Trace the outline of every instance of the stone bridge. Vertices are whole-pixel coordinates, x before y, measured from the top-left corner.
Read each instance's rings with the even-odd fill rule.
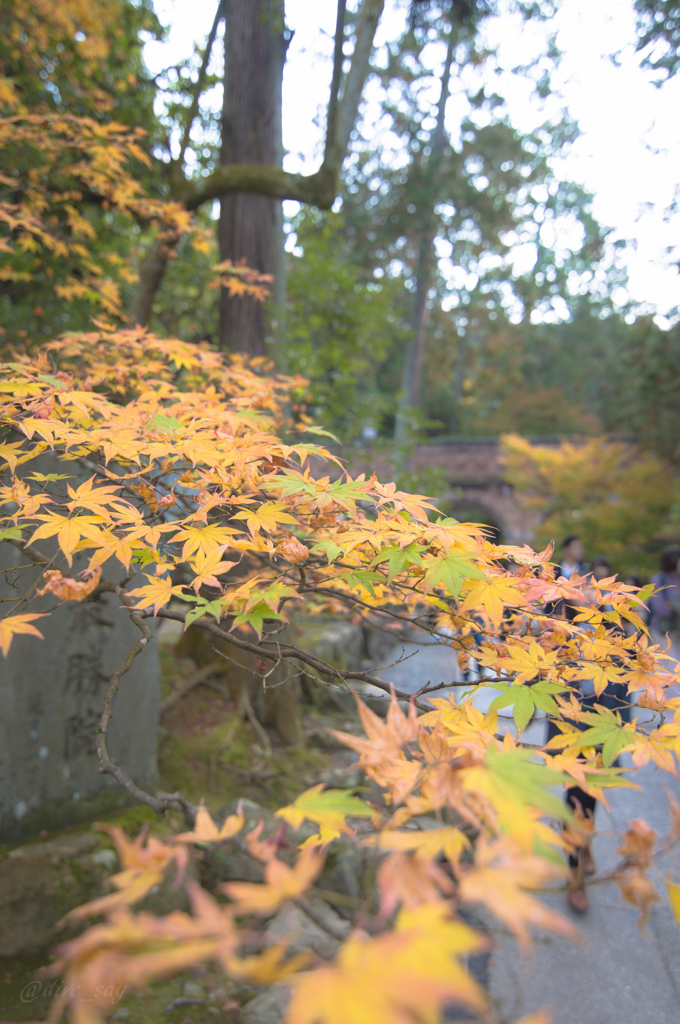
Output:
[[[500,457],[499,439],[465,439],[448,441],[444,440],[416,446],[411,453],[408,470],[417,474],[431,468],[444,471],[447,485],[439,503],[443,512],[460,520],[480,522],[491,526],[503,542],[516,544],[531,543],[535,524],[520,507],[512,485],[505,479]],[[371,448],[364,448],[352,454],[348,461],[348,468],[352,474],[374,472],[383,480],[393,479],[395,470],[395,457],[393,453]]]

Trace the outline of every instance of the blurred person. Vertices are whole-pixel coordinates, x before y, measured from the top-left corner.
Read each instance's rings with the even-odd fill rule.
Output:
[[[575,534],[571,534],[566,536],[562,542],[561,548],[562,554],[559,568],[561,576],[568,580],[574,574],[581,576],[587,572],[588,566],[583,560],[584,551],[582,542],[579,536]]]
[[[600,704],[608,709],[618,711],[623,722],[630,722],[632,715],[632,699],[625,684],[610,681],[599,699]],[[597,583],[614,575],[611,565],[605,557],[597,556],[592,563],[592,577]],[[604,628],[613,636],[623,637],[631,634],[626,631],[626,624],[631,625],[635,633],[635,627],[624,619],[620,622],[604,621]],[[602,613],[614,611],[614,605],[610,603],[597,604],[598,611]],[[597,599],[596,591],[590,590],[594,604]]]
[[[597,582],[614,575],[609,561],[604,556],[598,556],[593,559],[591,566],[592,575]]]
[[[635,607],[635,611],[645,626],[649,627],[650,619],[650,611],[648,604],[644,603]],[[625,585],[641,590],[644,584],[641,578],[635,574],[630,574],[624,578]],[[623,626],[626,637],[636,635],[641,632],[633,623],[628,620],[623,620]]]
[[[625,684],[609,683],[599,697],[595,694],[594,681],[584,679],[569,684],[571,689],[576,695],[583,710],[591,710],[600,707],[618,711],[623,721],[630,721],[630,702]],[[568,856],[570,883],[566,901],[577,914],[588,911],[589,903],[585,887],[585,876],[594,874],[596,870],[589,839],[577,850]],[[597,800],[578,785],[572,785],[565,791],[564,800],[578,818],[585,822],[590,829],[594,823]],[[554,611],[555,616],[573,623],[584,610],[587,602],[559,601]],[[548,718],[547,741],[563,734],[555,720]],[[595,627],[586,621],[577,622],[579,629],[585,632],[594,632]],[[585,731],[591,727],[587,722],[574,723],[580,731]],[[607,562],[608,571],[604,577],[612,574]]]
[[[650,631],[653,642],[667,649],[668,658],[667,667],[669,671],[673,671],[680,656],[680,546],[674,544],[665,548],[660,558],[660,570],[650,581],[658,591],[650,599]],[[680,696],[680,686],[668,687],[665,698]]]
[[[651,630],[662,637],[667,633],[672,634],[672,639],[677,642],[677,635],[680,630],[680,546],[672,545],[665,548],[660,558],[660,570],[650,581],[659,592],[654,594],[650,600],[651,622]]]
[[[589,905],[584,883],[586,875],[594,874],[595,866],[589,841],[585,841],[582,846],[573,853],[568,855],[569,875],[570,884],[567,895],[567,900],[572,909],[578,913],[585,913]],[[594,823],[596,799],[579,786],[569,786],[564,793],[565,802],[578,819],[590,824]],[[575,692],[583,709],[591,709],[596,702],[593,682],[588,680],[569,683],[571,690]],[[563,600],[556,603],[553,614],[557,618],[563,618],[572,623],[583,609],[582,605]],[[555,720],[548,717],[547,742],[563,734]],[[578,624],[579,628],[589,631],[593,628],[583,622]],[[580,731],[584,731],[589,727],[584,723],[575,723]]]

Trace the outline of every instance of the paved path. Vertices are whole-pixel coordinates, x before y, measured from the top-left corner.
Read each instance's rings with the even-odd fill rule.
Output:
[[[680,855],[656,865],[655,880],[663,901],[652,908],[646,932],[640,933],[637,910],[624,903],[614,882],[590,887],[590,912],[577,919],[583,941],[575,943],[547,933],[537,933],[530,955],[524,956],[513,938],[498,938],[491,959],[491,992],[498,1005],[500,1020],[512,1022],[547,1005],[552,1009],[552,1024],[680,1024],[680,934],[667,900],[664,882],[668,870],[680,884]],[[611,793],[609,810],[599,804],[596,819],[597,834],[593,849],[599,871],[616,864],[616,837],[632,818],[642,818],[662,836],[669,832],[668,789],[680,803],[680,780],[648,767],[631,777],[643,790],[616,790]],[[456,680],[455,658],[450,650],[440,645],[406,645],[405,654],[415,656],[382,674],[400,689],[411,693],[427,682]],[[548,905],[570,915],[563,892],[543,897]],[[538,721],[525,734],[526,741],[543,741],[546,723]],[[479,706],[488,706],[496,692],[489,689],[480,695]],[[466,687],[457,686],[451,691],[459,695]]]

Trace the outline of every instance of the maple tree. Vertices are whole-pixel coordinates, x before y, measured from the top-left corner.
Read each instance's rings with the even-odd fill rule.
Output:
[[[539,519],[536,532],[538,543],[577,532],[582,538],[590,555],[606,554],[620,574],[630,572],[650,574],[659,559],[655,549],[663,545],[677,488],[668,464],[656,455],[639,449],[632,444],[600,436],[550,445],[535,444],[515,434],[501,437],[501,449],[508,480],[514,485],[521,506]]]
[[[639,616],[636,589],[611,579],[554,578],[550,547],[541,552],[491,542],[481,527],[439,517],[428,499],[363,476],[350,479],[322,446],[302,439],[315,426],[291,422],[287,399],[301,381],[274,375],[263,360],[250,363],[174,339],[99,325],[95,331],[64,336],[32,355],[17,353],[0,367],[2,540],[44,566],[42,584],[0,620],[3,655],[27,633],[38,643],[41,614],[30,610],[35,593],[62,601],[92,600],[113,591],[141,636],[109,683],[96,736],[100,770],[110,774],[138,801],[183,815],[188,827],[164,840],[143,834],[132,841],[116,826],[109,829],[122,862],[111,893],[71,912],[70,922],[103,919],[60,947],[51,970],[67,979],[53,1015],[70,1008],[74,1021],[98,1024],[109,1011],[111,984],[139,986],[199,963],[215,963],[231,980],[290,986],[290,1024],[309,1022],[435,1020],[450,1002],[482,1015],[488,998],[465,969],[464,958],[484,947],[487,940],[460,917],[460,908],[481,903],[525,945],[536,926],[573,934],[573,925],[541,903],[534,890],[564,882],[563,854],[588,841],[588,827],[558,798],[553,788],[576,784],[600,800],[612,787],[633,785],[615,759],[627,750],[638,767],[650,761],[675,775],[680,747],[680,697],[667,698],[667,687],[679,681],[678,668],[651,641]],[[239,811],[219,823],[180,793],[146,793],[111,760],[106,741],[114,697],[134,659],[154,640],[148,621],[168,618],[189,624],[258,659],[266,688],[269,665],[304,665],[322,687],[367,681],[390,697],[384,720],[356,697],[363,736],[335,731],[335,737],[352,750],[381,800],[315,786],[278,812],[287,836],[263,836],[261,826],[246,832]],[[283,637],[281,627],[295,609],[358,614],[378,623],[426,632],[451,647],[452,666],[476,657],[498,695],[486,713],[475,706],[475,685],[461,702],[436,695],[436,681],[410,699],[370,672],[337,669]],[[376,896],[361,908],[332,963],[264,943],[262,925],[286,903],[306,906],[334,843],[349,841],[377,856]],[[670,835],[662,841],[642,822],[632,822],[622,841],[615,876],[625,897],[646,914],[657,894],[648,872],[656,851],[678,841],[680,809],[673,807]],[[261,881],[231,881],[213,897],[185,872],[191,851],[236,842],[259,866]],[[658,716],[646,731],[602,706],[582,707],[572,687],[592,678],[598,695],[614,679]],[[170,870],[186,889],[190,909],[159,916],[134,908]],[[557,722],[559,733],[544,745],[523,745],[522,735],[537,707]],[[579,603],[575,623],[550,615],[545,606],[560,599]],[[499,730],[498,710],[511,706],[518,736]],[[36,472],[34,460],[52,451],[60,472]],[[627,639],[617,626],[626,619],[636,628]]]
[[[55,1019],[68,1009],[77,1024],[99,1024],[111,1010],[111,987],[138,986],[198,964],[213,963],[232,981],[290,986],[290,1023],[436,1021],[450,1002],[482,1015],[489,1000],[464,963],[488,941],[461,917],[466,905],[482,904],[526,946],[533,926],[574,933],[568,921],[542,904],[534,891],[566,880],[563,854],[588,843],[588,824],[572,814],[553,791],[575,782],[596,799],[630,782],[615,760],[628,751],[636,768],[649,762],[676,774],[680,740],[680,698],[667,696],[679,672],[644,630],[635,589],[611,580],[555,579],[550,552],[494,544],[480,526],[440,517],[429,499],[362,475],[353,480],[321,445],[304,439],[324,434],[304,417],[291,419],[291,398],[305,381],[276,375],[266,360],[226,359],[209,347],[99,322],[34,350],[11,352],[0,366],[1,539],[41,567],[41,580],[0,618],[0,648],[6,657],[14,644],[40,642],[42,617],[33,600],[92,601],[113,592],[140,637],[109,680],[96,737],[99,766],[139,802],[181,815],[186,823],[165,839],[106,826],[122,862],[108,894],[70,912],[69,923],[102,919],[60,947],[50,971],[68,981],[53,1009]],[[372,798],[315,786],[278,811],[282,832],[266,837],[260,824],[247,831],[240,809],[220,822],[181,793],[146,792],[111,759],[106,741],[114,701],[131,664],[153,641],[150,620],[176,619],[254,657],[266,690],[272,666],[302,666],[320,687],[368,683],[386,695],[385,719],[356,698],[364,736],[335,731],[373,785]],[[85,297],[114,319],[121,311],[117,282],[87,248],[94,227],[78,206],[85,189],[107,213],[159,230],[161,264],[181,233],[195,230],[187,213],[206,198],[245,186],[329,203],[359,97],[381,3],[365,2],[341,105],[331,119],[322,171],[307,178],[223,167],[207,178],[199,196],[174,168],[180,203],[161,202],[143,189],[133,165],[144,160],[137,131],[28,102],[9,75],[2,79],[2,146],[31,153],[29,162],[10,166],[0,209],[5,280],[15,285],[49,277],[63,306]],[[411,699],[369,671],[337,669],[290,640],[282,630],[296,610],[351,615],[450,645],[452,667],[475,658],[498,694],[486,713],[475,706],[476,686],[461,703],[435,694],[451,680],[425,686]],[[343,841],[376,854],[376,891],[335,939],[341,944],[333,962],[266,943],[264,924],[290,902],[313,914],[310,899],[335,846]],[[89,106],[88,83],[106,52],[118,5],[100,5],[94,20],[85,6],[45,2],[35,23],[28,8],[14,6],[36,31],[16,36],[26,62],[41,60],[46,44],[40,30],[75,37],[74,25],[85,25],[82,105]],[[680,810],[672,804],[670,834],[661,841],[643,821],[633,821],[621,839],[619,863],[611,875],[644,918],[656,896],[649,872],[655,854],[678,842]],[[212,895],[187,872],[189,860],[220,844],[237,844],[259,869],[258,879],[232,880]],[[602,706],[583,709],[573,687],[591,679],[598,695],[614,680],[656,715],[647,731]],[[135,907],[170,873],[186,891],[189,909],[159,916]],[[221,262],[218,284],[261,301],[269,280],[238,263]],[[541,746],[523,744],[522,736],[537,707],[556,721],[558,734]],[[553,617],[545,607],[562,599],[579,604],[575,623]],[[517,736],[499,728],[498,710],[512,707]],[[679,886],[669,881],[669,898],[677,910]],[[618,627],[624,619],[636,628],[627,639]],[[59,471],[43,472],[47,453]]]

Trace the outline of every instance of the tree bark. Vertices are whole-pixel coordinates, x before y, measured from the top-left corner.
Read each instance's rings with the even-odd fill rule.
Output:
[[[405,437],[407,421],[407,411],[416,412],[420,405],[420,394],[429,315],[428,300],[434,263],[434,244],[436,233],[434,208],[437,201],[437,188],[441,179],[440,168],[445,140],[445,111],[450,92],[450,78],[456,39],[455,27],[452,19],[437,111],[437,119],[431,141],[430,168],[430,185],[427,207],[417,212],[421,224],[413,313],[413,338],[406,356],[402,386],[402,397],[395,430],[396,438]]]
[[[280,168],[282,144],[280,119],[283,65],[285,49],[283,0],[225,0],[225,62],[220,165],[256,164]],[[280,200],[254,194],[236,193],[220,198],[219,236],[220,259],[241,262],[262,273],[275,274],[278,265],[277,248],[282,245]],[[220,294],[220,347],[257,356],[266,354],[269,335],[269,319],[265,306],[248,298],[231,296],[225,288]]]
[[[188,179],[179,160],[168,168],[169,196],[192,212],[211,200],[221,199],[220,246],[223,259],[237,259],[235,242],[242,236],[251,233],[250,209],[259,210],[258,199],[263,198],[262,209],[271,211],[263,219],[282,223],[281,200],[288,199],[330,210],[336,196],[339,176],[369,68],[374,36],[386,0],[363,0],[357,20],[355,48],[347,74],[342,75],[342,41],[344,37],[344,1],[339,0],[338,33],[324,156],[321,167],[309,176],[282,170],[281,109],[281,82],[286,43],[283,26],[283,0],[226,0],[220,3],[208,43],[212,44],[220,18],[225,17],[225,59],[224,132],[220,165],[202,179]],[[129,312],[134,323],[147,324],[168,260],[169,245],[159,238],[152,243],[140,267],[140,281]],[[239,22],[257,27],[262,51],[239,48],[236,42]],[[192,122],[197,113],[201,81],[200,75],[183,133],[182,152],[188,147]],[[254,139],[264,140],[266,132],[259,130],[269,120],[270,134],[263,157]],[[235,349],[245,350],[238,339],[248,336],[235,327]],[[255,204],[240,212],[235,208],[248,196]],[[254,93],[261,98],[270,93],[270,103],[250,103]],[[244,253],[247,263],[259,270],[258,260]],[[265,56],[273,57],[268,75]],[[253,71],[253,83],[247,76]]]

